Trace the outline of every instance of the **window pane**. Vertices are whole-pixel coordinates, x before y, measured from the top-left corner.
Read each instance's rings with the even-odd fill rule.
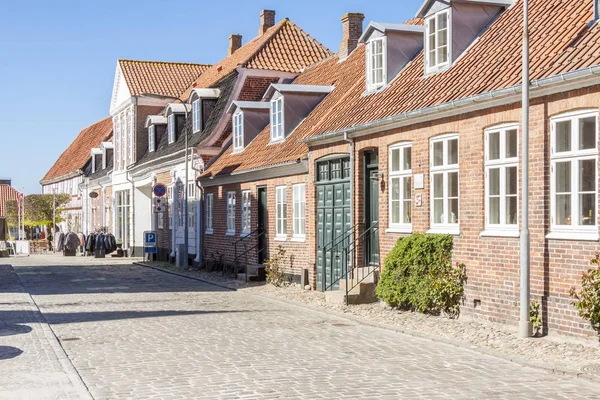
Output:
[[[570,194],[566,195],[556,195],[556,225],[571,225],[571,198]]]
[[[446,46],[441,46],[443,47],[439,47],[437,51],[438,55],[438,63],[441,64],[446,63],[448,60],[448,47]],[[446,34],[446,32],[443,33]],[[443,34],[442,37],[444,36]]]
[[[442,13],[437,16],[438,28],[440,30],[447,28],[447,21],[448,17],[446,13]]]
[[[489,200],[489,223],[492,224],[500,224],[500,198],[498,197],[491,197]]]
[[[400,170],[400,149],[393,149],[391,152],[391,168],[393,172],[401,171]]]
[[[411,170],[412,166],[412,148],[410,147],[405,147],[403,150],[403,170]]]
[[[582,192],[595,191],[596,183],[596,164],[595,160],[583,160],[579,162],[579,191]]]
[[[588,149],[592,149],[596,148],[596,117],[590,117],[588,118],[580,119],[579,124],[579,150]]]
[[[488,156],[489,160],[496,160],[500,159],[500,132],[490,132],[488,138]]]
[[[434,223],[444,223],[443,218],[443,201],[444,200],[440,199],[438,200],[434,200]]]
[[[506,197],[506,202],[505,206],[506,208],[505,223],[513,225],[513,224],[517,225],[517,202],[518,200],[516,196]]]
[[[555,167],[556,171],[556,193],[571,193],[571,162],[562,162],[560,163],[556,163]]]
[[[459,193],[458,172],[451,172],[453,173],[448,173],[448,197],[459,197]]]
[[[433,197],[436,198],[442,198],[443,196],[443,174],[435,174],[434,177],[434,184]]]
[[[458,164],[458,139],[454,139],[449,141],[448,142],[448,165]]]
[[[571,121],[556,122],[556,152],[564,152],[571,151]]]
[[[391,192],[392,200],[399,200],[400,198],[400,178],[393,178],[392,181],[392,188]]]
[[[434,157],[433,164],[435,166],[442,166],[443,164],[443,142],[441,141],[439,142],[435,142],[433,145],[434,149],[433,150],[433,159]]]
[[[448,223],[455,224],[459,223],[459,210],[458,199],[450,199],[449,202],[449,212]]]
[[[497,169],[490,169],[488,173],[489,179],[489,185],[488,189],[490,197],[491,196],[499,196],[500,194],[500,169],[496,168]]]
[[[517,157],[518,142],[517,129],[511,130],[505,132],[505,143],[506,153],[505,158],[512,158]]]
[[[507,167],[506,170],[506,194],[509,195],[515,195],[517,194],[518,186],[518,175],[517,168],[516,166],[514,167]]]
[[[404,202],[403,219],[403,223],[408,224],[410,224],[412,219],[411,212],[412,212],[411,207],[411,201],[409,200],[405,200]]]
[[[411,187],[411,177],[407,177],[403,178],[403,199],[408,200],[410,200],[412,198]]]
[[[595,194],[579,194],[579,203],[580,217],[579,221],[580,225],[596,225],[596,211],[595,213],[596,205],[596,198]]]

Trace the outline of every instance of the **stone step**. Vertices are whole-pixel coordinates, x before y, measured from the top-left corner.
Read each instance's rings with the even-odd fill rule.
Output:
[[[248,275],[248,281],[266,281],[266,274],[264,265],[260,264],[248,264],[247,269]],[[237,278],[240,280],[246,280],[246,272],[239,272]]]
[[[365,282],[359,284],[348,293],[348,304],[363,304],[372,303],[377,301],[376,292],[376,286],[374,282],[364,283]],[[342,305],[346,304],[346,299],[345,286],[340,285],[340,289],[326,292],[325,297],[327,303]]]

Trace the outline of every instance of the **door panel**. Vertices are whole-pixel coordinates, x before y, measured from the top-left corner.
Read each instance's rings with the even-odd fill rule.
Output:
[[[259,188],[258,191],[258,235],[258,261],[260,265],[266,260],[267,256],[267,229],[268,225],[267,214],[267,193],[266,188]]]

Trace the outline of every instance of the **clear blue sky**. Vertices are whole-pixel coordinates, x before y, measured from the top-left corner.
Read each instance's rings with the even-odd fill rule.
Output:
[[[109,115],[109,104],[117,58],[205,63],[216,63],[226,55],[229,34],[241,32],[245,43],[257,35],[260,9],[273,9],[277,11],[277,20],[288,17],[336,53],[341,39],[340,17],[346,12],[361,12],[365,14],[365,26],[369,21],[402,22],[414,16],[422,0],[382,1],[375,2],[352,0],[252,1],[149,0],[53,1],[42,0],[24,1],[0,0],[0,108],[4,116],[0,132],[0,177],[12,177],[15,188],[24,188],[28,194],[40,192],[39,181],[81,129]]]

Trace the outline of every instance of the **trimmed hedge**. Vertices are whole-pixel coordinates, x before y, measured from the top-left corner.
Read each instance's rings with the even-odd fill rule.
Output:
[[[442,312],[452,317],[458,316],[460,303],[464,296],[464,286],[467,280],[466,270],[462,263],[453,268],[451,258],[454,238],[450,235],[432,234],[414,234],[408,237],[401,238],[385,260],[383,272],[377,288],[377,296],[390,306],[405,310],[409,310],[438,315]]]

